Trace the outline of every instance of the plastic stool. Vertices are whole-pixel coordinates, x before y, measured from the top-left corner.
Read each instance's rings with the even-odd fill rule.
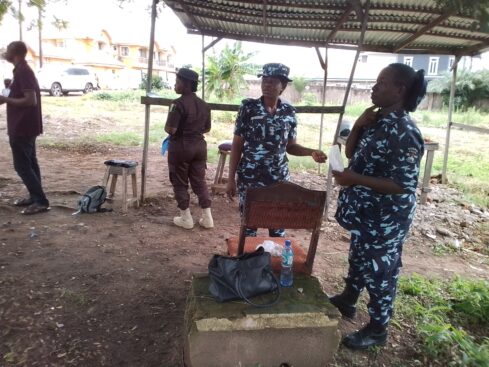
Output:
[[[117,160],[108,160],[103,163],[107,166],[102,185],[108,187],[109,180],[111,179],[110,189],[108,193],[108,198],[113,198],[115,193],[116,185],[118,176],[122,174],[122,211],[127,213],[128,204],[134,204],[137,208],[139,204],[137,189],[136,168],[139,163],[135,161]],[[127,199],[127,176],[131,174],[132,182],[132,190],[133,194],[132,198]]]
[[[228,179],[227,177],[223,177],[224,169],[226,164],[227,156],[231,154],[231,150],[232,142],[230,141],[226,141],[221,143],[218,147],[219,157],[218,163],[214,180],[214,182],[211,186],[212,193],[224,193],[226,190],[226,186]]]

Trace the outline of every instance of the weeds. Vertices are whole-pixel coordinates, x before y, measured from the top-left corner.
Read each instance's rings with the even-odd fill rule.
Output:
[[[460,366],[481,367],[486,366],[489,359],[489,338],[484,335],[480,337],[471,334],[466,330],[481,328],[486,331],[489,324],[489,282],[480,280],[468,280],[457,277],[447,281],[435,280],[429,280],[415,274],[410,277],[402,277],[399,286],[399,293],[396,304],[399,319],[403,319],[410,324],[414,324],[422,344],[420,348],[430,361],[430,365],[443,366]]]
[[[433,246],[433,253],[438,256],[442,256],[444,255],[456,253],[458,251],[455,247],[443,242],[436,242]]]
[[[90,302],[89,301],[85,295],[78,293],[68,289],[62,289],[61,292],[61,297],[72,304],[80,306],[84,306],[88,304]]]

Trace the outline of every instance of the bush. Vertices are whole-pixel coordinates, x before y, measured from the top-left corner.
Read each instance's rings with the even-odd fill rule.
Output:
[[[168,83],[167,83],[163,80],[161,76],[155,75],[152,76],[151,85],[151,90],[157,90],[168,89]],[[146,90],[147,82],[147,74],[143,73],[140,85],[140,89]]]
[[[312,106],[317,105],[318,102],[317,99],[316,95],[313,93],[307,92],[309,93],[305,93],[302,95],[301,104],[308,106]]]
[[[456,88],[454,102],[455,108],[465,111],[470,107],[474,105],[475,101],[482,99],[489,98],[489,70],[473,72],[466,70],[461,70],[457,76]],[[430,92],[440,93],[442,96],[444,105],[448,107],[452,77],[450,73],[445,73],[441,78],[430,82],[429,87]]]
[[[90,99],[102,101],[119,102],[139,102],[142,95],[145,95],[140,91],[109,91],[111,92],[104,91],[100,91],[85,96]]]

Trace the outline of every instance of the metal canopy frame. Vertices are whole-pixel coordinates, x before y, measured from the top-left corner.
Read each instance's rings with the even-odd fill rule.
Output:
[[[260,0],[243,1],[229,0],[165,0],[166,4],[171,8],[180,19],[190,34],[195,34],[240,40],[310,47],[325,46],[358,49],[367,0]],[[439,7],[434,0],[369,0],[368,20],[362,50],[391,53],[417,53],[432,54],[473,55],[489,47],[489,34],[482,32],[472,14],[455,13]]]
[[[454,94],[458,60],[463,56],[473,56],[489,48],[489,33],[481,32],[471,14],[454,13],[438,7],[434,0],[255,0],[247,1],[225,0],[165,0],[166,4],[176,13],[190,34],[202,35],[202,97],[204,97],[205,80],[204,76],[205,66],[204,57],[205,51],[224,38],[284,45],[315,47],[324,73],[322,108],[316,107],[318,113],[340,113],[332,144],[337,143],[340,125],[348,99],[356,64],[361,51],[413,54],[447,54],[456,56],[453,71],[443,172],[445,182]],[[327,70],[327,47],[354,50],[356,54],[343,102],[342,107],[324,107],[326,92]],[[140,102],[146,105],[143,161],[141,167],[141,203],[145,197],[146,169],[151,105],[169,105],[169,100],[146,96]],[[157,0],[153,0],[151,21],[150,54],[153,47]],[[147,94],[151,91],[152,73],[152,57],[148,62]],[[238,106],[214,105],[213,109],[234,111]],[[204,47],[204,36],[217,37],[208,45]],[[322,58],[319,47],[326,47],[326,57]],[[321,119],[320,148],[322,144],[323,115]],[[331,186],[331,175],[327,174],[328,193]]]

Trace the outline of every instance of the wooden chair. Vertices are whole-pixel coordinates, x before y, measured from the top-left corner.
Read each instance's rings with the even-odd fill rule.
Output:
[[[250,189],[247,192],[244,212],[242,217],[239,237],[227,239],[228,253],[233,256],[247,252],[253,252],[257,245],[268,239],[283,245],[286,239],[291,239],[294,255],[294,261],[293,268],[295,273],[311,274],[318,242],[327,192],[310,190],[289,182],[281,182],[267,187]],[[267,228],[304,229],[312,231],[309,246],[307,253],[292,238],[270,237],[245,237],[245,228]],[[279,271],[281,264],[281,257],[272,257],[272,269]]]

